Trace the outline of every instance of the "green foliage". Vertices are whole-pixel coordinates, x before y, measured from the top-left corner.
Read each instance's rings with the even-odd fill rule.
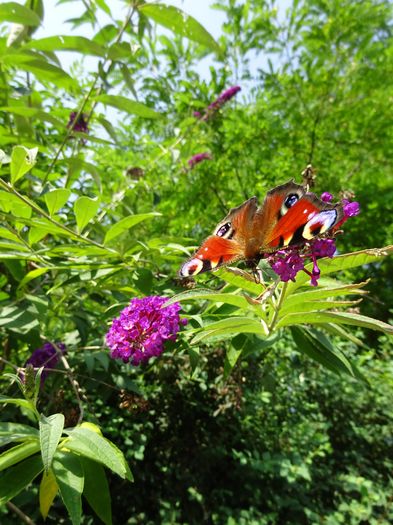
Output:
[[[388,1],[341,2],[293,1],[285,11],[281,3],[250,0],[217,0],[213,6],[225,20],[217,41],[199,22],[177,8],[158,3],[131,2],[128,11],[119,13],[111,1],[75,2],[75,15],[60,34],[35,39],[34,32],[45,19],[44,1],[29,0],[23,5],[7,1],[0,6],[0,333],[4,423],[0,423],[0,497],[35,520],[76,523],[161,524],[378,524],[391,522],[391,457],[393,368],[391,363],[392,263],[392,129],[390,121],[393,80],[392,8]],[[294,282],[276,284],[270,266],[260,263],[267,284],[260,284],[240,266],[197,277],[195,288],[187,289],[175,276],[180,265],[230,208],[291,178],[297,178],[308,163],[317,168],[314,192],[335,191],[338,200],[355,194],[363,212],[344,226],[345,234],[336,238],[340,256],[319,261],[322,276],[318,288],[310,287],[308,274],[300,272]],[[138,369],[111,361],[103,339],[110,323],[133,296],[162,295],[181,304],[189,324],[161,357]],[[68,348],[56,370],[24,368],[27,360],[44,342],[64,342]],[[237,97],[216,109],[207,109],[226,87],[237,84],[243,88]],[[16,520],[12,505],[0,509],[5,525]],[[205,151],[212,157],[190,168],[189,158]],[[64,67],[62,51],[75,52],[73,67]],[[93,57],[96,71],[87,73],[85,58]]]

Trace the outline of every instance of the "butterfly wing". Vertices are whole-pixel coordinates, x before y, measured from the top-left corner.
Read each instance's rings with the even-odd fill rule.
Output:
[[[342,204],[332,204],[324,202],[312,193],[306,193],[302,186],[290,182],[269,192],[264,204],[265,209],[263,213],[269,222],[269,226],[265,230],[261,245],[262,250],[269,251],[283,247],[302,244],[317,236],[330,231],[343,217]]]
[[[205,240],[201,246],[197,251],[189,260],[184,263],[179,272],[180,276],[185,277],[191,276],[220,267],[245,257],[245,248],[248,235],[252,225],[253,219],[257,209],[257,198],[253,197],[238,207],[230,210],[228,214],[216,227],[213,234]]]

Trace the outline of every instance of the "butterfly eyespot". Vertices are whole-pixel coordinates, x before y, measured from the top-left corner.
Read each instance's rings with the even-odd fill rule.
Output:
[[[285,207],[289,209],[290,208],[299,200],[299,196],[296,194],[291,194],[285,199],[284,203]]]
[[[230,238],[232,231],[231,223],[229,222],[227,222],[219,227],[215,234],[216,235],[220,237],[226,238]]]

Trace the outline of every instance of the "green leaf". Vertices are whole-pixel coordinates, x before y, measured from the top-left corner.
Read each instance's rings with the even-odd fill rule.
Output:
[[[187,300],[204,299],[211,301],[215,303],[221,303],[230,304],[247,310],[253,307],[250,304],[243,296],[237,295],[233,293],[219,293],[206,289],[195,289],[191,290],[188,290],[175,295],[168,300],[165,304],[166,305]]]
[[[57,484],[59,488],[61,496],[69,514],[73,525],[79,525],[81,521],[81,514],[82,510],[81,495],[83,491],[84,483],[84,478],[83,469],[78,457],[73,454],[57,451],[53,461],[53,471],[55,475]]]
[[[262,335],[266,335],[266,331],[260,320],[245,317],[232,317],[215,322],[214,322],[204,327],[202,331],[200,332],[192,339],[191,344],[192,344],[215,337],[219,336],[221,337],[241,333],[253,333]]]
[[[9,449],[0,455],[0,471],[1,471],[15,464],[20,462],[30,456],[37,453],[40,449],[39,441],[37,438],[33,440],[29,440],[21,444],[15,446]]]
[[[45,472],[48,472],[50,467],[64,428],[64,414],[59,413],[46,417],[41,415],[39,423],[39,427],[41,451]]]
[[[14,404],[20,407],[35,413],[33,408],[32,403],[25,399],[19,398],[11,398],[4,395],[0,395],[0,403]]]
[[[78,453],[88,458],[103,464],[121,477],[132,481],[132,476],[127,463],[121,451],[111,442],[102,436],[86,428],[81,427],[77,427],[71,430],[65,430],[65,432],[70,438],[65,445],[68,449]]]
[[[212,51],[221,55],[222,51],[217,43],[207,30],[196,20],[179,9],[175,7],[161,4],[146,4],[138,6],[139,11],[159,24],[173,31],[174,33],[185,37],[206,47]]]
[[[306,316],[304,313],[294,314],[286,314],[277,324],[277,328],[285,326],[308,324],[321,324],[328,323],[345,324],[368,328],[373,330],[377,330],[389,334],[393,334],[393,326],[378,320],[365,316],[359,314],[342,312],[309,312]]]
[[[393,244],[380,249],[368,249],[336,256],[331,259],[327,258],[319,259],[318,264],[322,276],[341,271],[376,262],[380,262],[385,257],[393,252]],[[304,272],[299,272],[296,278],[296,282],[290,282],[287,288],[286,295],[290,295],[298,288],[309,281],[309,276]],[[312,269],[312,263],[311,263],[305,267],[311,271]]]
[[[6,306],[0,310],[0,326],[17,333],[24,334],[39,327],[39,322],[37,318],[37,311],[32,307]]]
[[[124,218],[117,222],[117,223],[110,227],[105,236],[104,243],[105,244],[137,224],[145,220],[153,218],[161,215],[160,213],[152,212],[153,213],[148,213],[132,215]]]
[[[9,443],[16,441],[24,441],[28,439],[33,439],[38,438],[39,434],[37,429],[28,425],[6,422],[0,422],[0,446],[3,446]]]
[[[81,457],[81,462],[84,470],[85,480],[84,490],[83,494],[86,498],[89,504],[100,519],[107,525],[112,525],[111,498],[108,484],[104,468],[98,463],[83,457]]]
[[[31,41],[23,47],[26,49],[33,49],[43,51],[72,51],[83,54],[104,57],[105,55],[105,50],[102,46],[90,39],[80,36],[59,35],[61,36],[53,36]]]
[[[18,289],[22,289],[27,283],[46,273],[52,269],[50,268],[37,268],[33,270],[32,270],[25,275],[21,281],[18,286]]]
[[[103,94],[96,97],[96,101],[116,108],[122,111],[139,116],[145,118],[160,118],[161,115],[149,107],[139,102],[133,101],[125,97],[118,95],[109,95]]]
[[[7,2],[0,4],[0,21],[6,21],[24,25],[27,26],[39,26],[41,22],[40,18],[35,12],[28,8],[15,2]]]
[[[38,54],[34,55],[32,51],[26,53],[9,51],[8,53],[0,57],[0,62],[3,62],[6,66],[19,69],[30,72],[35,75],[36,78],[45,85],[49,82],[54,84],[58,87],[70,90],[79,90],[79,84],[71,76],[58,66],[56,66],[45,60]]]
[[[58,487],[55,476],[51,468],[47,474],[44,470],[42,477],[39,490],[39,497],[40,511],[44,519],[46,519],[48,515],[51,506],[56,496],[58,491]]]
[[[0,504],[4,504],[15,496],[31,483],[35,478],[43,469],[42,461],[40,455],[31,457],[8,469],[0,476]]]
[[[296,327],[291,329],[293,338],[297,346],[297,349],[327,368],[337,374],[345,373],[355,377],[355,372],[347,358],[336,348],[331,343],[326,337],[325,335],[318,331],[313,332],[306,328],[300,328]]]
[[[291,305],[284,304],[280,311],[280,318],[287,314],[294,313],[304,313],[313,311],[326,310],[336,308],[340,308],[349,307],[358,304],[361,299],[360,300],[348,301],[319,300],[303,301],[296,304],[289,304]]]
[[[25,174],[34,166],[38,148],[29,149],[22,146],[15,146],[12,151],[11,160],[11,165],[10,169],[11,173],[11,183],[13,184]]]
[[[261,284],[256,282],[252,275],[248,272],[242,270],[238,268],[230,268],[221,268],[215,272],[218,277],[224,280],[228,283],[247,292],[259,295],[264,291],[265,287]]]
[[[37,108],[25,106],[0,106],[0,111],[2,111],[22,116],[26,118],[36,118],[37,120],[50,122],[54,125],[59,128],[64,128],[64,122],[52,115],[52,114]]]
[[[64,206],[64,205],[68,200],[71,194],[71,190],[62,188],[60,188],[49,192],[44,195],[45,200],[49,213],[51,216]]]
[[[100,201],[97,197],[93,199],[85,196],[82,196],[77,199],[74,204],[74,210],[76,218],[78,232],[81,233],[85,227],[89,222],[96,214],[99,208]]]

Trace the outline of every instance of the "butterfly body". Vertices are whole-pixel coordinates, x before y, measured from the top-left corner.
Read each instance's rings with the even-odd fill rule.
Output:
[[[285,247],[301,245],[314,238],[332,231],[343,217],[343,208],[341,204],[332,204],[324,202],[312,193],[308,193],[304,187],[291,181],[285,184],[278,186],[267,193],[262,205],[258,206],[256,197],[251,198],[238,207],[231,209],[227,215],[215,228],[213,234],[206,239],[197,251],[182,267],[179,272],[182,277],[192,276],[240,260],[245,260],[248,266],[255,267],[264,254],[273,252]]]

